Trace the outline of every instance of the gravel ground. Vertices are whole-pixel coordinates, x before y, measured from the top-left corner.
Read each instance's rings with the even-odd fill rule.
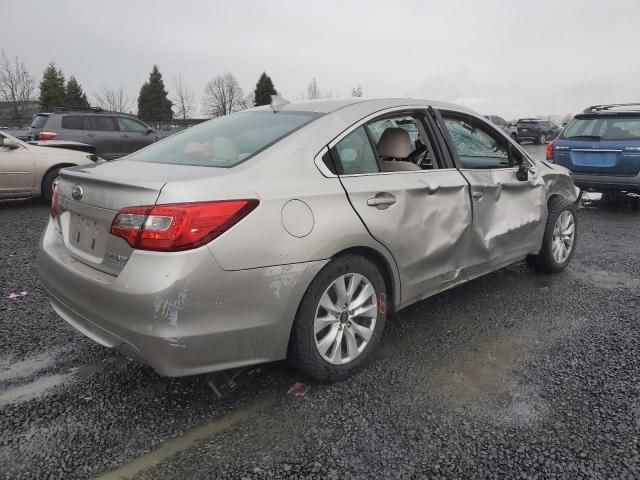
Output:
[[[68,326],[52,312],[37,281],[34,263],[37,239],[49,212],[36,200],[0,202],[0,478],[125,478],[148,479],[181,478],[461,478],[531,478],[640,478],[640,334],[637,326],[640,301],[640,264],[638,257],[640,214],[625,204],[611,207],[594,200],[581,209],[579,246],[570,269],[556,276],[535,275],[522,262],[412,306],[388,323],[381,347],[368,369],[346,381],[328,386],[313,385],[305,396],[286,395],[290,385],[301,378],[280,363],[261,367],[240,388],[221,401],[209,384],[219,385],[220,375],[168,380],[95,344]],[[28,293],[10,300],[9,294]]]

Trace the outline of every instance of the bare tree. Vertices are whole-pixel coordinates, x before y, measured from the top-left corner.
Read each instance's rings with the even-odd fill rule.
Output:
[[[311,82],[309,84],[307,88],[307,98],[311,100],[316,99],[318,99],[322,98],[321,92],[319,88],[316,79],[317,78],[313,78]]]
[[[203,107],[207,115],[214,117],[218,117],[230,114],[248,108],[247,101],[241,88],[233,74],[228,72],[223,75],[216,77],[207,83],[205,87],[205,96],[203,100]]]
[[[359,84],[358,86],[352,89],[352,94],[351,92],[352,97],[361,97],[363,96],[363,92],[361,87]]]
[[[182,78],[181,73],[174,78],[174,96],[172,99],[175,110],[174,118],[180,118],[184,119],[191,118],[195,111],[195,98],[193,90],[184,84]]]
[[[120,112],[126,112],[131,110],[133,102],[124,92],[122,87],[116,90],[110,89],[106,87],[102,87],[101,91],[93,95],[98,106],[106,110]]]
[[[25,64],[17,56],[12,62],[7,56],[3,49],[0,56],[0,99],[9,103],[11,115],[14,119],[25,118],[29,100],[30,101],[35,89],[35,80],[28,71]]]

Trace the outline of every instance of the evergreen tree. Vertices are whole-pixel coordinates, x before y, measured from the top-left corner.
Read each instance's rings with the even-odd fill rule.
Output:
[[[254,93],[254,106],[269,105],[271,102],[271,95],[276,95],[277,93],[270,77],[264,71],[259,78]]]
[[[40,95],[39,102],[41,107],[48,108],[60,107],[65,105],[66,96],[65,87],[65,80],[63,72],[55,67],[55,63],[51,62],[47,67],[44,72],[42,80],[40,83]]]
[[[81,86],[77,81],[73,74],[69,79],[66,86],[66,93],[65,106],[70,107],[89,107],[89,103],[86,95]]]
[[[138,116],[141,120],[148,121],[171,121],[173,116],[172,103],[168,97],[168,93],[165,88],[161,73],[159,72],[158,67],[154,65],[149,77],[149,81],[144,83],[140,90],[138,101]]]

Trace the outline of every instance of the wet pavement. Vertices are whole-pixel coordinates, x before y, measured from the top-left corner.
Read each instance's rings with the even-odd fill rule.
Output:
[[[522,262],[411,306],[388,324],[381,346],[367,370],[335,385],[314,385],[302,396],[286,394],[293,383],[304,380],[279,362],[236,375],[232,373],[175,379],[165,378],[90,341],[60,320],[51,310],[36,279],[35,258],[37,239],[46,222],[48,211],[38,200],[0,201],[0,479],[85,478],[117,479],[220,478],[480,478],[517,477],[550,478],[640,478],[640,334],[638,329],[640,217],[633,200],[612,203],[590,193],[580,211],[580,239],[574,260],[566,272],[553,276],[535,274]],[[525,146],[537,156],[544,155],[544,146]]]

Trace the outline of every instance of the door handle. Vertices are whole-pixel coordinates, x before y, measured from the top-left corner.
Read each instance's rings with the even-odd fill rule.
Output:
[[[92,133],[88,133],[87,136],[89,137],[93,137],[96,135]]]
[[[375,207],[379,209],[387,209],[392,205],[396,203],[396,197],[386,192],[376,194],[376,196],[367,200],[367,205],[370,206]]]
[[[472,198],[477,201],[480,201],[484,196],[483,192],[475,191],[473,192],[472,193]]]
[[[122,134],[121,137],[124,138],[129,138],[129,136],[125,134]]]

